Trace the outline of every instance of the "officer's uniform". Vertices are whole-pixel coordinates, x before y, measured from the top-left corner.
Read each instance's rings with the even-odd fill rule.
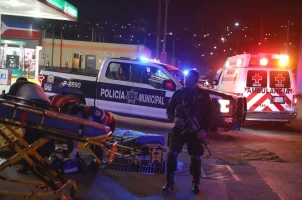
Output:
[[[201,157],[204,153],[204,149],[201,140],[197,138],[197,133],[191,133],[181,134],[187,127],[183,126],[174,126],[169,135],[169,149],[167,157],[166,174],[167,172],[167,183],[163,189],[166,190],[170,186],[174,184],[174,174],[177,169],[177,158],[178,154],[182,151],[183,146],[186,142],[187,146],[188,153],[191,157],[190,173],[193,177],[193,184],[197,184],[199,188],[199,181],[201,173]],[[207,133],[211,125],[211,98],[207,92],[200,88],[196,87],[197,88],[183,88],[176,91],[171,98],[167,110],[168,119],[173,120],[176,115],[175,109],[180,105],[187,102],[187,108],[189,108],[191,117],[195,117],[199,124],[201,129],[206,133]]]

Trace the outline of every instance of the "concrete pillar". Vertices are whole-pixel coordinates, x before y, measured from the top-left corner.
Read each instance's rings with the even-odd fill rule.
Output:
[[[3,51],[2,60],[3,58],[2,63],[2,67],[5,68],[6,68],[6,58],[8,46],[8,44],[4,44],[3,49]]]
[[[19,52],[19,67],[22,71],[24,74],[24,55],[23,51],[24,53],[23,45],[18,46],[20,47]]]
[[[40,69],[39,70],[40,55],[40,51],[42,50],[42,46],[37,46],[36,49],[36,60],[35,73],[35,77],[37,80],[39,75],[39,71]]]
[[[300,95],[302,95],[302,36],[301,34],[300,43],[300,47],[299,51],[298,60],[297,73],[295,74],[297,74],[296,78],[297,82],[297,93]]]

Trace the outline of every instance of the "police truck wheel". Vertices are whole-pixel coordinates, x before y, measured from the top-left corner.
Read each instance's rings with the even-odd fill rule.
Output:
[[[78,102],[76,103],[83,103],[79,96],[75,94],[67,94],[67,96],[69,96],[73,98]]]

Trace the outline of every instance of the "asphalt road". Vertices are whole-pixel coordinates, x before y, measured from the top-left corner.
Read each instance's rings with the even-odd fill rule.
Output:
[[[164,175],[149,175],[129,172],[107,171],[99,171],[98,173],[78,174],[71,174],[66,176],[77,181],[78,186],[77,199],[85,199],[89,200],[100,199],[184,199],[220,199],[224,200],[243,199],[285,199],[302,199],[302,196],[297,192],[302,184],[302,172],[300,172],[302,165],[302,120],[300,117],[288,125],[275,127],[271,124],[267,123],[251,123],[244,125],[240,131],[234,131],[223,133],[209,133],[206,138],[210,142],[209,146],[214,156],[209,156],[207,151],[203,157],[203,168],[207,177],[201,179],[201,195],[195,195],[190,191],[191,179],[189,171],[190,159],[186,151],[186,145],[179,157],[178,170],[176,174],[176,192],[171,194],[162,193],[161,188],[165,181]],[[116,116],[117,122],[117,127],[125,129],[140,131],[147,133],[161,134],[166,136],[173,124],[157,122],[127,117]],[[4,189],[13,188],[17,190],[27,190],[31,187],[22,185],[17,186],[0,181],[0,190]],[[9,168],[1,172],[1,175],[8,175],[12,178],[21,178],[15,173],[14,168]],[[21,199],[4,195],[0,195],[0,199],[6,200],[11,199]]]

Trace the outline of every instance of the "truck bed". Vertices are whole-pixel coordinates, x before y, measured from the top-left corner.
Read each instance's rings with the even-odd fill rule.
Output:
[[[79,75],[85,76],[96,77],[98,76],[99,70],[95,70],[87,72],[85,69],[72,68],[60,67],[44,67],[43,66],[42,71],[49,71],[61,73],[65,73]]]

